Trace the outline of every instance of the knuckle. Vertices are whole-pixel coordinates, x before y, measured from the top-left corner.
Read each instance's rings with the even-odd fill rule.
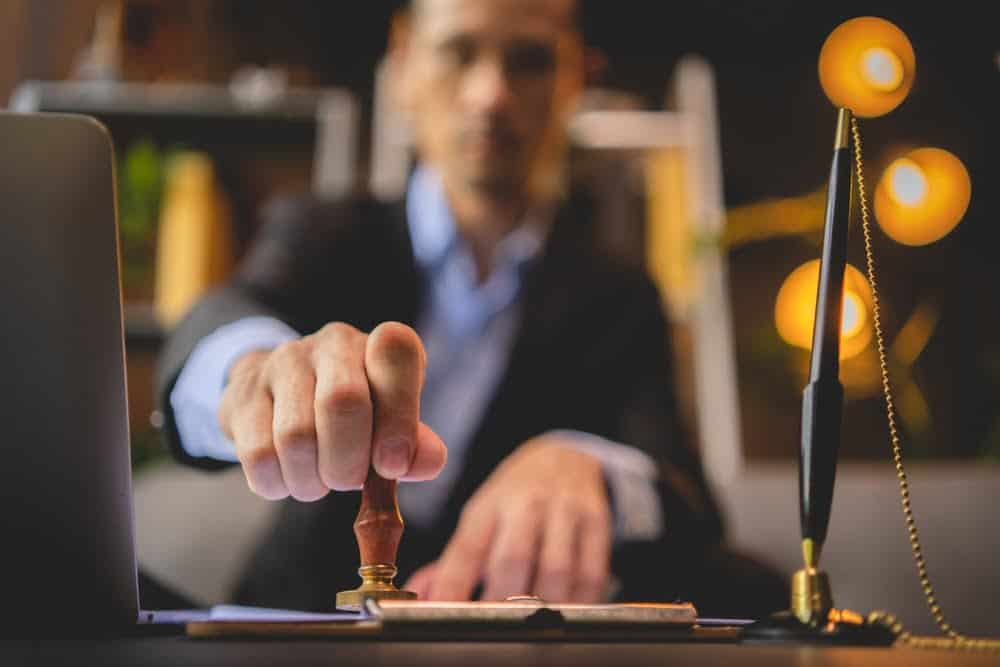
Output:
[[[552,513],[559,516],[575,522],[591,525],[598,525],[610,522],[610,510],[606,503],[589,501],[573,494],[571,489],[551,500]]]
[[[562,519],[576,523],[588,521],[591,517],[591,511],[580,502],[574,499],[565,497],[553,500],[551,504],[551,509],[550,514],[558,516]]]
[[[296,455],[307,454],[315,448],[316,432],[313,424],[297,424],[293,423],[281,425],[275,428],[274,439],[276,449],[290,455]]]
[[[368,387],[360,382],[343,382],[335,384],[316,398],[318,411],[332,414],[349,416],[363,414],[371,410],[371,402]]]
[[[587,524],[600,526],[611,524],[612,515],[609,503],[605,500],[589,502],[576,500],[573,503],[571,511],[575,513],[578,519]]]
[[[276,371],[283,371],[287,372],[289,366],[298,364],[302,361],[303,355],[303,351],[301,342],[296,340],[283,343],[272,350],[267,360],[267,366],[272,373]]]
[[[220,412],[225,411],[231,418],[241,412],[243,408],[252,403],[262,393],[264,382],[261,376],[262,371],[258,370],[254,372],[243,372],[230,377],[223,390],[220,402]]]
[[[501,572],[520,571],[529,568],[532,563],[531,552],[524,548],[516,548],[497,555],[492,561],[490,569],[495,572]]]
[[[268,446],[257,446],[242,451],[239,456],[242,465],[248,476],[256,477],[265,472],[272,470],[274,466],[278,465],[277,451],[272,447]]]
[[[551,501],[544,493],[536,491],[528,491],[511,500],[510,507],[511,513],[519,516],[530,517],[536,517],[541,516]]]
[[[332,322],[324,325],[314,336],[324,344],[330,344],[334,345],[343,344],[347,344],[359,338],[364,336],[364,334],[352,326],[342,322]]]
[[[231,394],[238,393],[242,395],[250,393],[260,384],[262,372],[270,356],[270,352],[262,350],[254,352],[249,352],[236,359],[227,371],[226,384],[226,389]]]

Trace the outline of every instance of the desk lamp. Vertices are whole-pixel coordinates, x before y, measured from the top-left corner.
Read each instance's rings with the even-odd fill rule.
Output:
[[[910,502],[909,481],[904,468],[887,365],[873,255],[870,219],[863,172],[861,135],[856,116],[873,117],[886,114],[900,104],[913,84],[915,59],[909,40],[897,27],[881,18],[865,17],[848,20],[833,31],[820,50],[819,76],[826,95],[839,109],[827,198],[822,256],[817,272],[808,264],[792,274],[782,289],[785,301],[795,301],[796,281],[817,285],[809,382],[804,391],[800,461],[800,508],[804,567],[793,575],[790,609],[747,627],[743,634],[746,640],[771,641],[792,640],[840,644],[886,645],[897,641],[913,647],[1000,651],[1000,640],[963,637],[946,621],[930,582]],[[834,608],[829,580],[818,565],[830,515],[842,416],[843,390],[839,380],[839,360],[851,353],[840,348],[844,329],[841,319],[845,303],[845,267],[847,271],[846,295],[864,293],[858,286],[856,272],[846,266],[846,239],[852,201],[851,140],[864,240],[872,325],[879,359],[893,459],[900,489],[902,509],[918,575],[930,612],[944,637],[915,637],[904,631],[892,615],[875,611],[867,616]],[[936,241],[953,229],[965,214],[971,196],[970,176],[958,158],[938,148],[919,148],[891,162],[876,187],[874,209],[879,223],[890,237],[906,245],[923,245]],[[781,336],[797,345],[801,326],[779,295],[776,318]]]

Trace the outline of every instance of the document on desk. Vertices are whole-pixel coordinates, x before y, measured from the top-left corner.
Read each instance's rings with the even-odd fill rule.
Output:
[[[705,619],[705,624],[699,623],[693,606],[685,603],[643,603],[591,605],[575,604],[548,604],[538,600],[494,602],[389,601],[369,602],[366,613],[314,613],[288,610],[225,606],[212,607],[207,618],[188,622],[187,636],[204,639],[231,637],[385,637],[443,641],[516,639],[528,641],[553,639],[590,641],[594,639],[632,641],[639,639],[662,641],[684,641],[695,640],[734,641],[738,636],[738,619]]]
[[[210,609],[208,620],[219,621],[251,621],[274,622],[295,622],[310,621],[314,622],[353,621],[361,620],[367,616],[356,612],[341,612],[321,613],[291,610],[256,607],[232,605],[216,605]]]
[[[157,624],[184,624],[194,622],[209,622],[213,621],[234,622],[289,623],[294,622],[333,622],[366,620],[369,615],[365,613],[347,612],[319,613],[293,610],[234,605],[216,605],[207,610],[179,610],[143,611],[141,622]]]

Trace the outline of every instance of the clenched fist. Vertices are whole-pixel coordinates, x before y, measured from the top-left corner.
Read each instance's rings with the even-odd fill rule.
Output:
[[[371,464],[384,479],[425,480],[436,476],[446,461],[446,448],[438,436],[419,420],[420,395],[424,377],[425,355],[421,340],[409,326],[387,321],[366,334],[346,324],[333,322],[314,334],[267,351],[249,352],[232,365],[219,409],[219,419],[223,432],[233,441],[250,489],[267,499],[280,499],[290,495],[300,501],[314,501],[334,490],[360,489]]]

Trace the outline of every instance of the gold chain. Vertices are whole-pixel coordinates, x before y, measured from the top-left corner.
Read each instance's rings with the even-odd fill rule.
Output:
[[[868,618],[873,622],[880,623],[892,629],[902,643],[917,648],[952,648],[978,650],[1000,651],[1000,640],[970,638],[956,632],[947,620],[936,598],[927,570],[911,505],[908,478],[903,464],[900,440],[896,423],[894,403],[890,383],[881,319],[880,303],[876,283],[870,219],[863,172],[862,141],[857,117],[851,116],[851,127],[854,143],[855,164],[868,278],[872,294],[873,320],[893,458],[900,491],[902,510],[919,579],[930,612],[945,638],[917,637],[906,631],[896,617],[885,612],[875,612]]]

